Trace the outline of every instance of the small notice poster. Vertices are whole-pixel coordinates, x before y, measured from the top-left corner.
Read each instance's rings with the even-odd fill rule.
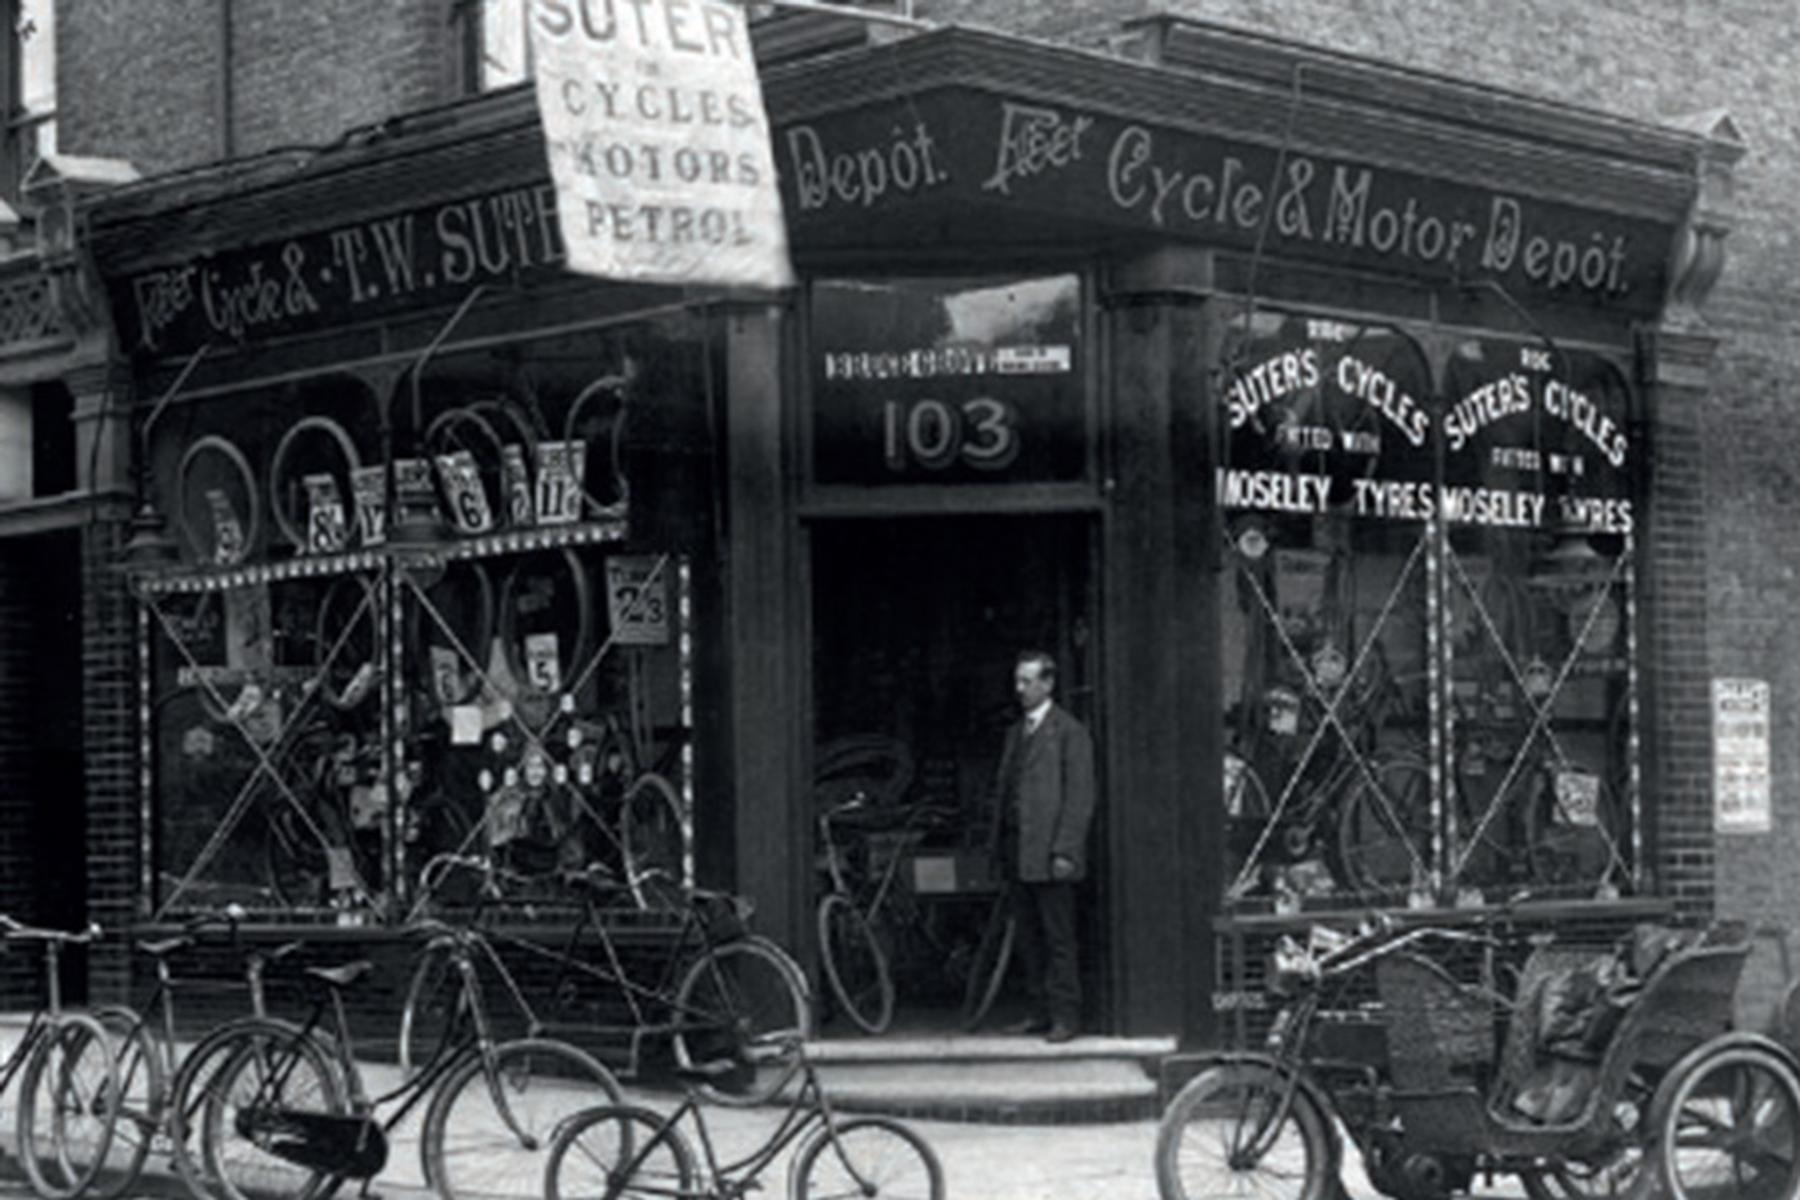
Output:
[[[665,569],[668,559],[654,556],[613,556],[606,560],[607,602],[613,642],[624,645],[668,645],[670,640],[669,597]]]
[[[1714,747],[1714,799],[1716,832],[1764,834],[1772,829],[1770,725],[1770,687],[1766,680],[1715,678],[1712,684]]]
[[[530,24],[537,97],[569,269],[609,279],[676,284],[781,288],[794,283],[768,125],[742,4],[730,0],[634,0],[630,5],[534,0]]]

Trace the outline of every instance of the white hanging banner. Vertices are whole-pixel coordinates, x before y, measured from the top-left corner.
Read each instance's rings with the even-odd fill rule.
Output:
[[[532,0],[530,24],[537,94],[569,269],[609,279],[689,285],[787,287],[793,279],[768,127],[742,4],[722,0]]]

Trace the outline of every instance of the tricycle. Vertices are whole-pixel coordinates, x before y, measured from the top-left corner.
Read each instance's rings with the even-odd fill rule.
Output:
[[[1493,928],[1410,927],[1384,916],[1345,933],[1319,926],[1305,942],[1283,938],[1267,984],[1283,1001],[1263,1048],[1205,1054],[1161,1118],[1154,1156],[1162,1200],[1254,1195],[1299,1200],[1344,1200],[1342,1128],[1353,1141],[1373,1187],[1399,1200],[1439,1200],[1469,1188],[1477,1175],[1514,1174],[1534,1200],[1652,1200],[1789,1200],[1800,1195],[1800,1064],[1790,1050],[1763,1034],[1732,1029],[1733,995],[1750,946],[1740,932],[1691,931],[1662,943],[1662,954],[1635,979],[1594,952],[1536,941],[1508,989],[1500,984],[1507,940]],[[1571,1037],[1576,979],[1587,980],[1591,1006]],[[1374,1035],[1358,1041],[1345,1035],[1359,1028]]]

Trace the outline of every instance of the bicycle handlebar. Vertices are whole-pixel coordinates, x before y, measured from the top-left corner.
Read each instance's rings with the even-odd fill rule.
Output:
[[[96,923],[91,922],[80,932],[47,929],[28,926],[7,915],[0,914],[0,930],[7,940],[27,940],[85,945],[98,940],[102,935],[102,928]]]

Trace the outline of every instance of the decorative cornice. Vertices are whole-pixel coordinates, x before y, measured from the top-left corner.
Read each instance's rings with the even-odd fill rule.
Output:
[[[1725,240],[1736,223],[1735,168],[1749,147],[1729,113],[1719,108],[1678,119],[1677,125],[1705,138],[1698,163],[1698,188],[1690,213],[1677,234],[1669,271],[1670,285],[1663,324],[1671,328],[1703,329],[1707,324],[1702,310],[1725,267]]]

